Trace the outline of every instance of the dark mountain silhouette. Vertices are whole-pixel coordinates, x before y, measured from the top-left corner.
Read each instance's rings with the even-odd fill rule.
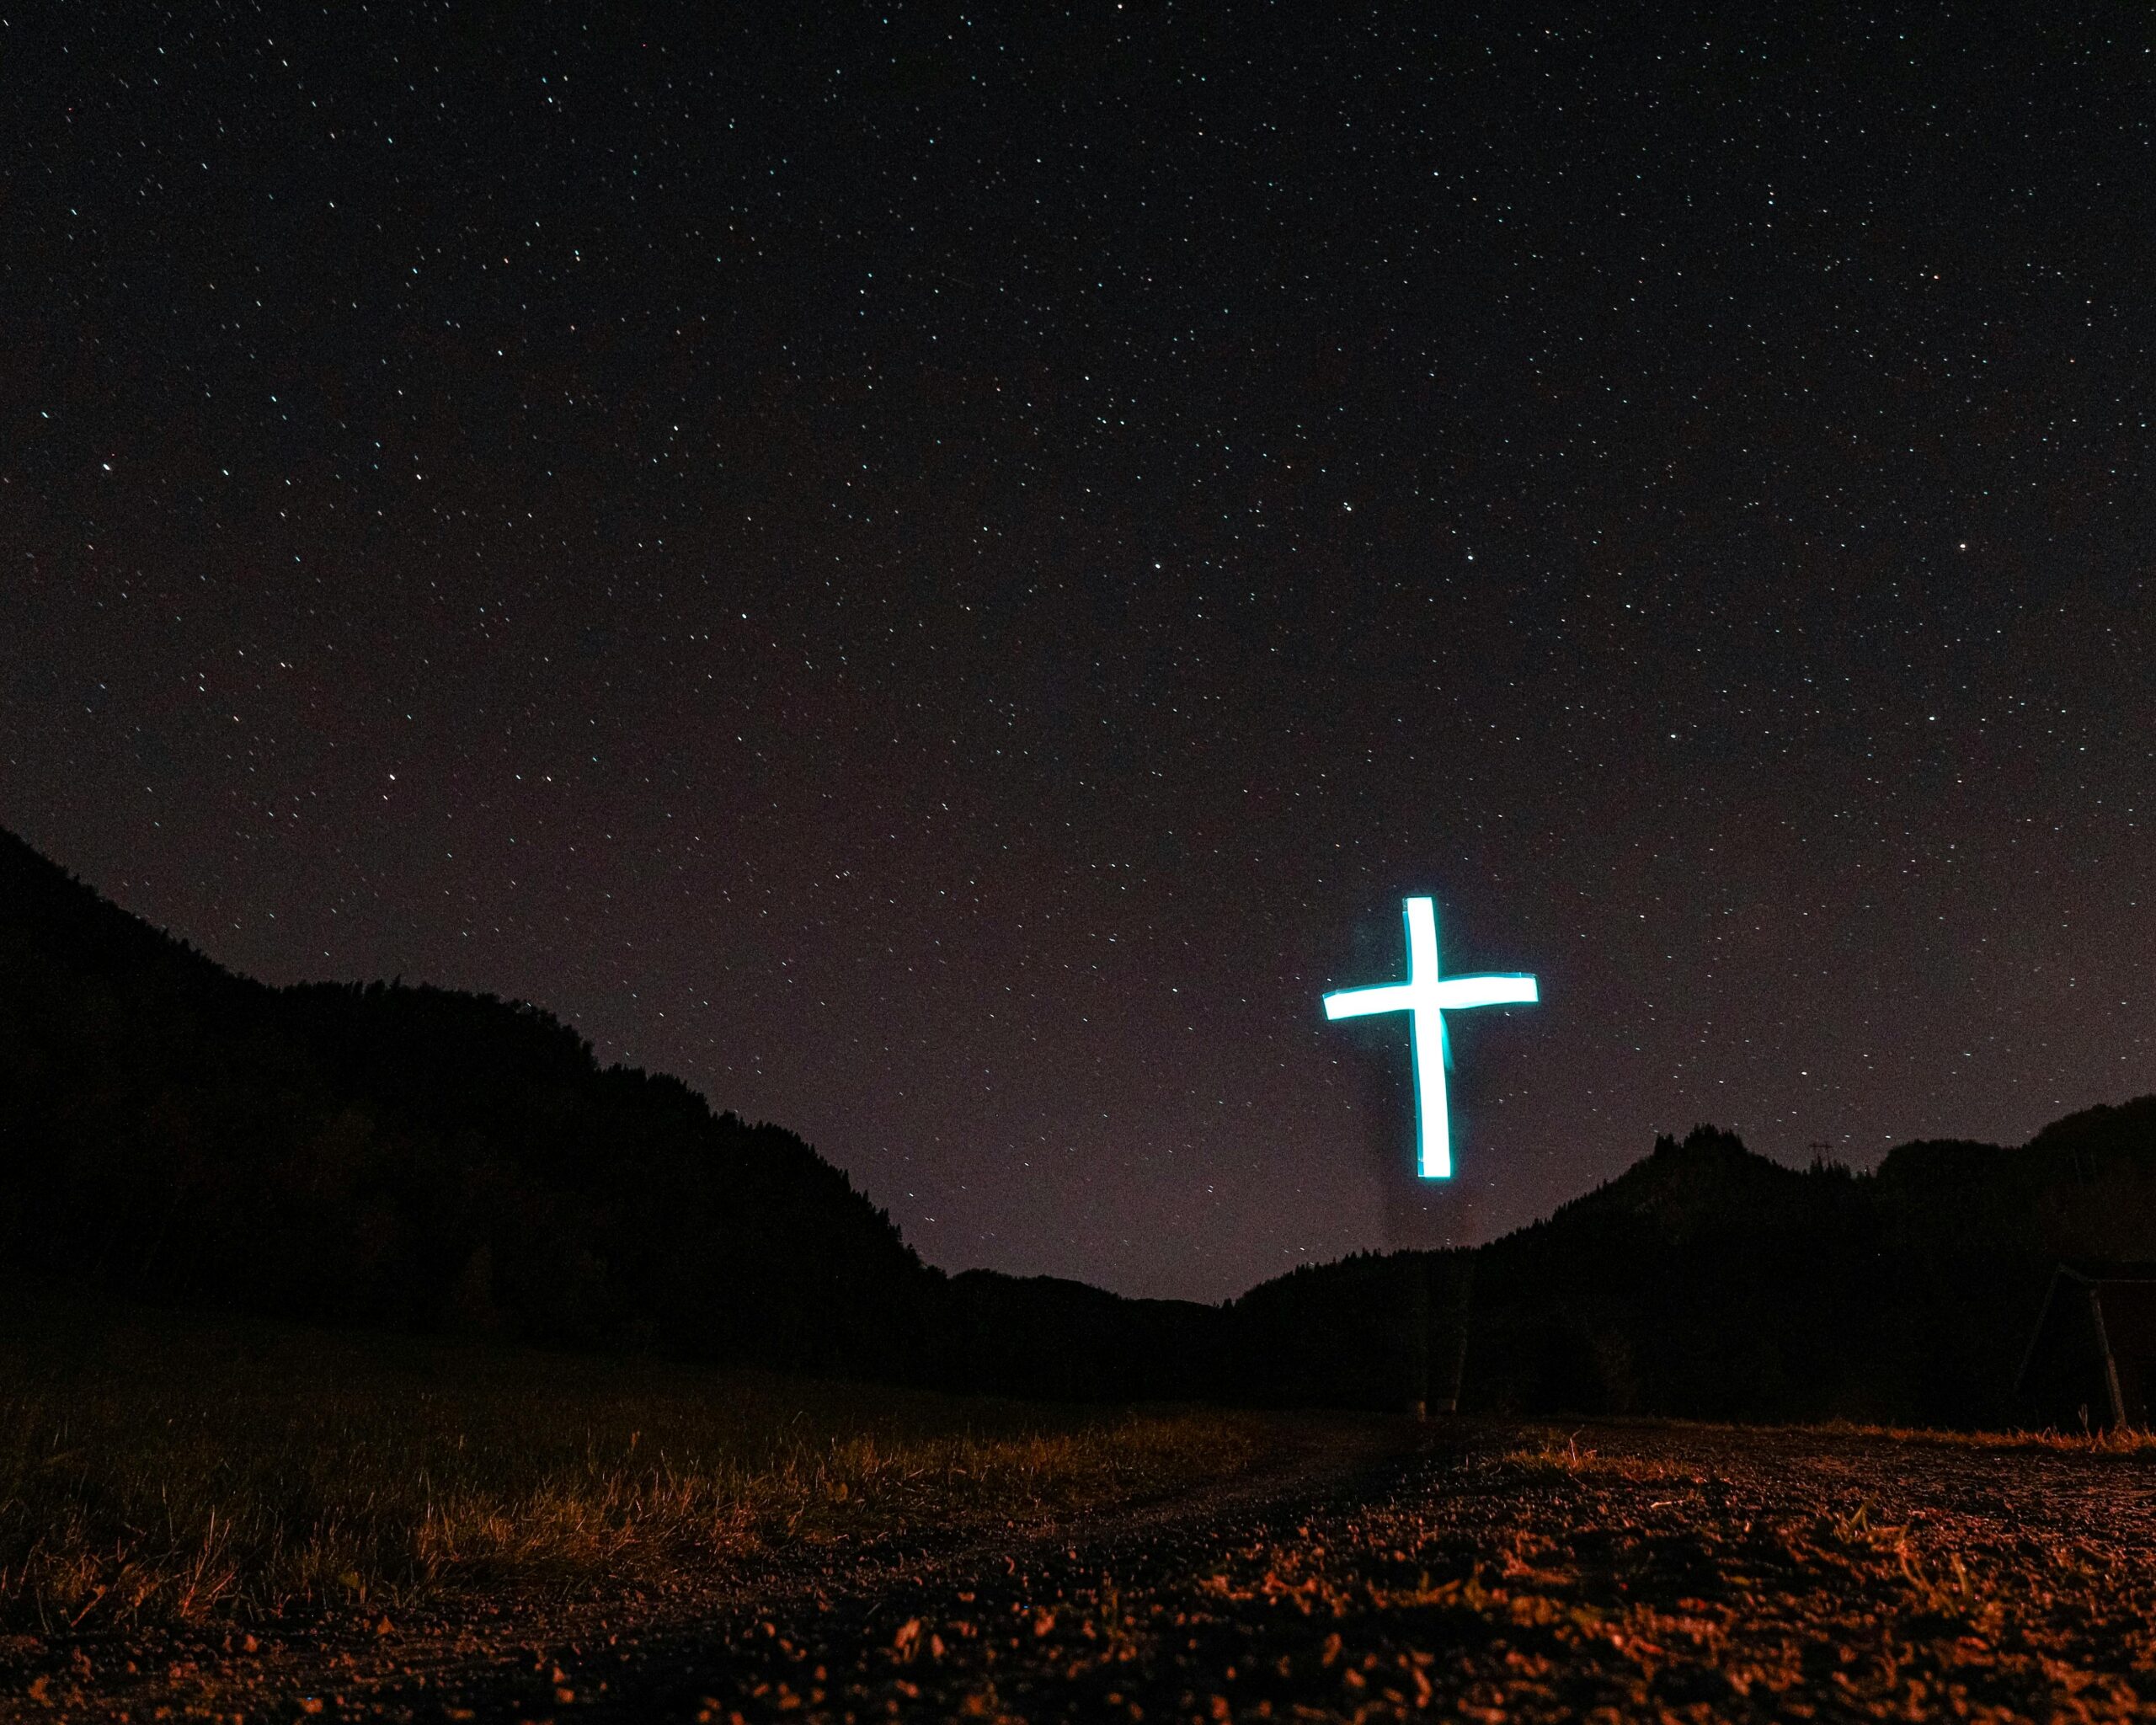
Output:
[[[577,1033],[536,1007],[422,986],[266,985],[239,977],[115,906],[0,831],[0,1263],[126,1295],[337,1323],[483,1331],[542,1344],[620,1348],[1064,1398],[1217,1397],[1263,1403],[1394,1407],[1422,1398],[1472,1407],[1755,1418],[1857,1418],[1960,1423],[2011,1418],[2014,1375],[2058,1261],[2156,1259],[2156,1097],[2069,1116],[2020,1148],[1933,1141],[1902,1146],[1873,1173],[1783,1167],[1703,1127],[1536,1224],[1477,1251],[1363,1254],[1277,1279],[1222,1306],[1126,1299],[1075,1282],[926,1267],[883,1213],[795,1135],[718,1113],[676,1079],[599,1064]]]
[[[676,1079],[599,1063],[577,1033],[537,1007],[426,986],[315,985],[275,989],[238,976],[109,903],[11,835],[0,830],[0,1265],[128,1295],[334,1323],[489,1332],[540,1344],[658,1349],[691,1357],[1058,1397],[1124,1400],[1208,1391],[1215,1309],[1186,1302],[1131,1300],[1073,1282],[974,1272],[953,1278],[922,1263],[883,1214],[792,1133],[718,1113]]]
[[[93,1280],[117,1292],[339,1322],[489,1329],[542,1343],[638,1344],[774,1365],[906,1374],[923,1370],[935,1278],[845,1177],[788,1132],[718,1114],[677,1080],[619,1067],[602,1070],[577,1034],[537,1008],[425,987],[307,985],[277,990],[235,976],[101,899],[10,836],[0,834],[0,1252],[10,1263]]]
[[[1299,1272],[1236,1301],[1238,1378],[1246,1389],[1290,1386],[1295,1399],[1376,1405],[1388,1383],[1444,1400],[1465,1343],[1460,1393],[1467,1407],[1779,1421],[1833,1418],[1951,1425],[2011,1423],[2030,1413],[2013,1401],[2016,1375],[2057,1263],[2156,1258],[2156,1096],[2062,1119],[2021,1148],[1932,1140],[1900,1146],[1870,1175],[1825,1162],[1800,1172],[1749,1152],[1734,1135],[1702,1126],[1681,1140],[1663,1137],[1646,1159],[1541,1221],[1474,1252],[1370,1255]]]

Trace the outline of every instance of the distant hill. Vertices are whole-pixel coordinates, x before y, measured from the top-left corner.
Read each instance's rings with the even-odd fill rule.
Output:
[[[1460,1392],[1468,1408],[1970,1423],[2010,1419],[2013,1376],[2057,1260],[2156,1258],[2156,1097],[2068,1117],[2018,1149],[1955,1141],[1904,1145],[1875,1173],[1782,1167],[1704,1126],[1534,1225],[1475,1252],[1365,1255],[1291,1273],[1221,1306],[1124,1298],[1075,1282],[926,1267],[883,1213],[793,1134],[718,1113],[676,1079],[599,1064],[577,1033],[536,1007],[427,987],[318,985],[276,989],[237,976],[115,906],[0,830],[0,1263],[151,1300],[196,1303],[334,1323],[485,1332],[547,1344],[627,1348],[1061,1398],[1188,1398],[1385,1407]]]
[[[104,900],[12,835],[0,830],[0,1265],[152,1301],[199,1304],[328,1323],[483,1332],[543,1344],[623,1348],[1067,1399],[1166,1398],[1209,1392],[1217,1310],[1188,1302],[1132,1300],[1073,1282],[928,1268],[846,1177],[789,1131],[718,1113],[677,1079],[598,1064],[588,1043],[538,1007],[424,986],[309,985],[276,989],[237,975]]]
[[[1247,1394],[1278,1385],[1300,1400],[1377,1402],[1387,1382],[1444,1399],[1455,1383],[1469,1408],[1787,1421],[1833,1418],[1952,1425],[2013,1423],[2015,1377],[2057,1262],[2156,1258],[2156,1097],[2068,1116],[2020,1148],[1932,1140],[1899,1146],[1870,1175],[1828,1163],[1799,1172],[1750,1152],[1734,1135],[1702,1126],[1681,1140],[1663,1137],[1641,1162],[1545,1219],[1476,1251],[1365,1256],[1304,1270],[1253,1290],[1230,1308],[1236,1380]]]
[[[787,1131],[717,1114],[678,1080],[599,1064],[575,1033],[537,1008],[425,987],[314,985],[275,989],[238,977],[113,905],[9,835],[0,833],[0,1257],[152,1300],[200,1302],[333,1322],[496,1331],[539,1342],[644,1346],[781,1366],[910,1375],[924,1370],[939,1281],[845,1177]]]

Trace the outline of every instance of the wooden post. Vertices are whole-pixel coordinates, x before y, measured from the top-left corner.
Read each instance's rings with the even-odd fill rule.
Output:
[[[1427,1418],[1429,1389],[1430,1300],[1426,1254],[1411,1252],[1401,1255],[1399,1266],[1406,1283],[1403,1289],[1406,1399],[1407,1417],[1420,1422]]]
[[[1470,1249],[1458,1274],[1456,1297],[1453,1302],[1453,1330],[1449,1377],[1437,1402],[1439,1413],[1458,1413],[1463,1391],[1465,1366],[1468,1345],[1472,1292],[1479,1252]]]

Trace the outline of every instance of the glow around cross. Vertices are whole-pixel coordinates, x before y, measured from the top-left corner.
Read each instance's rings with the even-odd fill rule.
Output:
[[[1445,1071],[1451,1062],[1442,1012],[1487,1005],[1533,1003],[1539,999],[1536,977],[1524,974],[1492,974],[1440,979],[1435,905],[1428,896],[1404,900],[1408,950],[1408,977],[1406,982],[1331,992],[1322,997],[1328,1021],[1403,1010],[1411,1013],[1417,1105],[1419,1172],[1423,1178],[1449,1178],[1453,1173]]]

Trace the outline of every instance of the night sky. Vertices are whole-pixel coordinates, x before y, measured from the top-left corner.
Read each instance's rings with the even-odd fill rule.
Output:
[[[616,1058],[680,1073],[720,1107],[789,1124],[851,1173],[930,1258],[1211,1299],[1349,1249],[1486,1237],[1616,1173],[1665,1131],[1711,1119],[1787,1162],[1822,1146],[1861,1167],[1911,1136],[2018,1138],[2067,1110],[2155,1090],[2156,27],[2142,8],[1715,8],[988,7],[351,7],[31,8],[0,31],[0,820],[131,909],[267,980],[398,976],[537,1001]],[[1438,897],[1447,967],[1536,971],[1542,1005],[1454,1016],[1456,1185],[1417,1187],[1404,1019],[1325,1025],[1319,994],[1401,975],[1401,897]]]

